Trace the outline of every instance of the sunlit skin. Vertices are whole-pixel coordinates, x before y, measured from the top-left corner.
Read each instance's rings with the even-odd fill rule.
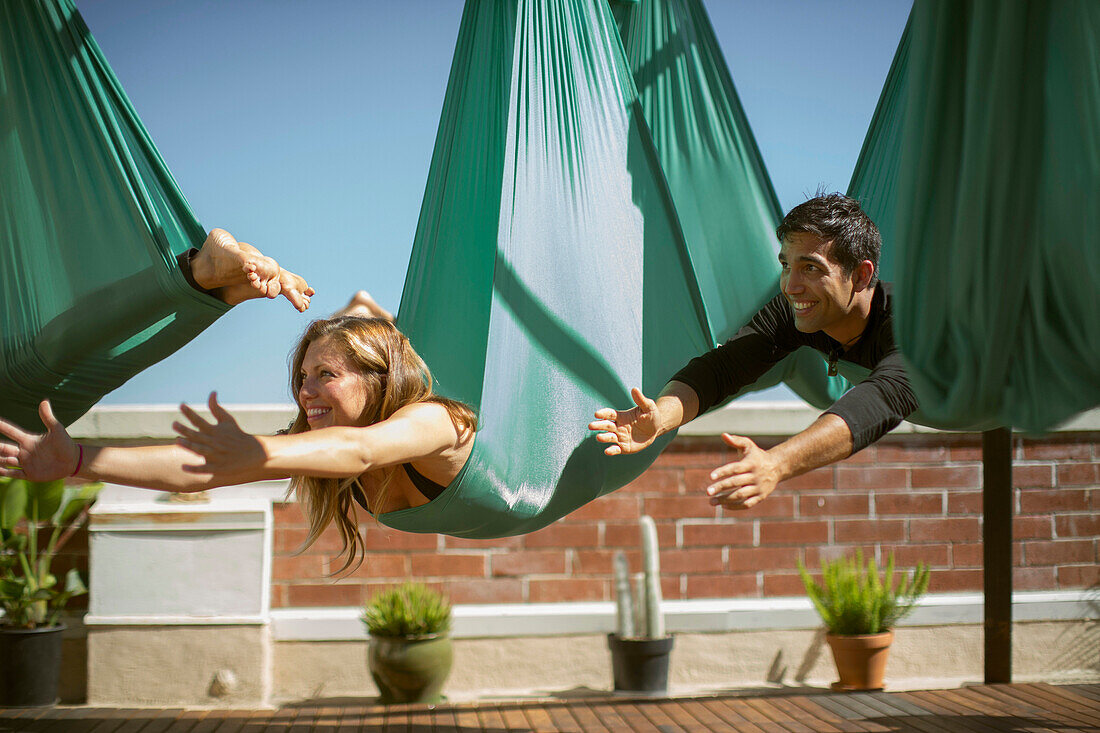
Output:
[[[782,241],[778,258],[781,266],[780,291],[791,306],[796,328],[806,334],[822,331],[843,345],[851,345],[864,330],[870,312],[873,290],[868,287],[874,266],[867,260],[850,273],[845,273],[843,267],[828,256],[832,243],[810,233],[794,232]]]
[[[208,406],[211,419],[182,404],[183,420],[172,424],[179,437],[175,445],[113,447],[87,446],[79,448],[54,416],[47,400],[40,404],[40,415],[47,433],[32,433],[0,418],[0,476],[46,481],[70,476],[172,492],[193,492],[227,485],[308,475],[324,478],[358,478],[374,511],[384,513],[429,502],[401,469],[393,472],[382,503],[376,502],[383,470],[407,463],[431,481],[446,487],[457,476],[473,449],[474,431],[456,426],[442,404],[421,401],[400,408],[384,420],[368,425],[367,406],[375,398],[370,381],[348,361],[332,339],[321,338],[308,344],[302,367],[303,381],[296,398],[307,413],[308,431],[291,435],[259,436],[245,431],[211,392]]]
[[[779,259],[782,269],[780,287],[793,312],[796,329],[806,333],[823,332],[847,348],[857,342],[867,325],[874,289],[871,285],[875,267],[869,259],[860,263],[849,273],[829,256],[832,243],[809,233],[794,232],[782,241]],[[750,509],[771,494],[780,482],[849,456],[853,446],[851,431],[843,419],[833,414],[822,414],[810,427],[767,451],[745,436],[722,434],[723,442],[736,451],[737,459],[712,471],[705,491],[711,504],[734,510]],[[654,401],[635,388],[630,392],[635,406],[627,410],[599,409],[588,428],[597,432],[596,440],[607,444],[606,455],[635,453],[651,445],[656,438],[696,418],[699,408],[698,395],[688,385],[672,380]]]
[[[302,384],[297,396],[299,404],[306,413],[308,423],[311,429],[335,426],[363,426],[363,414],[369,400],[368,384],[343,354],[338,343],[334,343],[332,339],[323,338],[312,342],[307,348],[300,376]]]
[[[210,231],[199,252],[190,263],[191,274],[197,285],[230,305],[236,305],[246,300],[263,297],[275,298],[282,294],[300,312],[307,310],[314,291],[303,278],[288,270],[282,269],[275,260],[264,255],[252,245],[237,241],[227,230],[216,228]]]

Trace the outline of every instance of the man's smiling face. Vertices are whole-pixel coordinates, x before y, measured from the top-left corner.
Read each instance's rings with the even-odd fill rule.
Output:
[[[852,274],[846,274],[841,266],[828,256],[832,243],[807,232],[792,232],[782,242],[778,257],[782,268],[780,284],[782,293],[792,308],[797,330],[807,333],[832,330],[847,318],[852,310],[855,292]]]

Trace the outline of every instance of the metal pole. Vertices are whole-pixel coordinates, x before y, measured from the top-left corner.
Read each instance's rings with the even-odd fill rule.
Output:
[[[998,428],[983,433],[983,551],[984,581],[984,676],[986,684],[1011,682],[1012,638],[1012,597],[1013,547],[1012,523],[1014,512],[1014,501],[1012,479],[1011,428]]]

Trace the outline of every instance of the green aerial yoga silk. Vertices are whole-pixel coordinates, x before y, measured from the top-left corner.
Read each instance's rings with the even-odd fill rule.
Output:
[[[779,268],[775,230],[783,215],[709,20],[700,0],[613,0],[611,5],[619,25],[623,45],[682,230],[707,314],[710,330],[718,344],[727,340],[778,292]],[[850,387],[844,378],[829,378],[821,353],[803,347],[741,393],[766,388],[782,380],[808,402],[824,409]]]
[[[531,532],[640,475],[662,446],[632,456],[607,457],[586,427],[597,406],[630,404],[630,385],[655,394],[680,365],[713,344],[698,288],[610,13],[603,0],[470,1],[465,9],[398,321],[435,374],[440,391],[476,407],[481,422],[472,455],[460,476],[431,504],[381,515],[381,522],[400,529],[481,538]]]
[[[884,278],[896,280],[895,332],[927,423],[973,430],[1005,425],[1039,432],[1100,403],[1100,96],[1100,3],[1090,0],[999,2],[995,0],[917,0],[885,87],[850,186],[884,234]]]
[[[40,399],[51,398],[56,415],[70,424],[104,395],[141,370],[173,353],[228,309],[223,303],[191,288],[178,270],[174,256],[202,243],[205,233],[194,217],[97,46],[70,0],[5,0],[0,3],[0,415],[28,427],[40,426],[36,408]]]
[[[430,504],[381,515],[380,521],[397,529],[481,538],[529,532],[624,484],[644,470],[671,436],[637,456],[606,457],[585,426],[597,406],[628,406],[630,385],[654,395],[680,366],[738,328],[777,286],[773,239],[778,207],[705,18],[691,3],[644,3],[627,11],[664,14],[671,5],[679,18],[661,30],[678,48],[659,41],[641,49],[636,32],[649,22],[619,11],[636,70],[648,91],[639,96],[607,5],[600,0],[469,1],[464,15],[398,321],[435,373],[441,392],[477,407],[481,422],[472,456],[458,478]],[[726,185],[745,196],[719,213],[720,196],[710,195],[689,215],[688,242],[676,212],[680,200],[693,201],[706,185]],[[689,124],[711,133],[676,137],[699,104],[719,107]],[[746,266],[734,280],[723,283],[725,259],[745,254]],[[706,43],[704,62],[680,66],[675,55],[689,56],[698,43]],[[676,66],[673,74],[644,61],[660,53]],[[655,148],[645,117],[649,116],[662,137]],[[817,357],[818,385],[825,391],[824,362]],[[662,164],[676,166],[667,182]],[[711,267],[724,266],[717,279]]]

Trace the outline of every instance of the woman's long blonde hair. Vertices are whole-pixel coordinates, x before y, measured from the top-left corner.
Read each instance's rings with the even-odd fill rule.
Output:
[[[458,431],[477,430],[477,419],[473,410],[465,404],[433,394],[431,373],[409,342],[390,320],[378,318],[337,317],[312,322],[291,355],[290,372],[291,389],[299,411],[288,432],[292,434],[309,430],[306,414],[299,397],[303,382],[302,367],[309,344],[325,338],[340,347],[344,356],[366,382],[367,400],[360,424],[371,425],[389,418],[402,407],[421,402],[431,402],[443,405]],[[299,552],[311,546],[331,523],[335,522],[343,542],[339,556],[348,555],[338,573],[361,563],[365,553],[364,540],[357,526],[352,493],[358,477],[336,479],[300,476],[292,479],[291,490],[295,492],[309,522],[309,534]],[[375,496],[374,506],[384,506],[385,494],[395,468],[382,469],[381,489]]]

